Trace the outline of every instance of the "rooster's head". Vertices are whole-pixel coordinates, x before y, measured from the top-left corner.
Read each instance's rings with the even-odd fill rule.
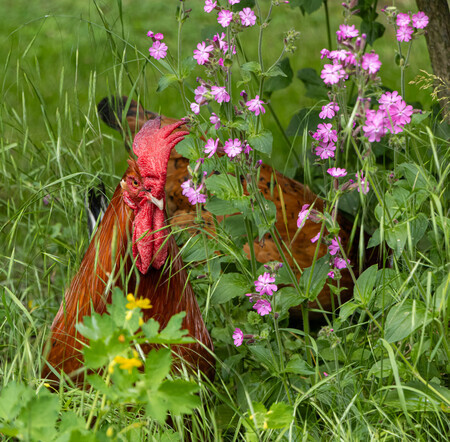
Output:
[[[133,224],[133,253],[138,270],[145,275],[151,265],[157,269],[161,268],[167,257],[168,251],[165,228],[165,188],[168,162],[171,151],[176,144],[185,138],[188,132],[184,131],[173,132],[182,125],[182,121],[160,128],[162,119],[156,118],[146,122],[142,128],[135,137],[133,144],[133,151],[137,157],[137,161],[129,161],[136,167],[130,167],[128,173],[121,183],[123,191],[123,201],[134,210],[135,216]]]

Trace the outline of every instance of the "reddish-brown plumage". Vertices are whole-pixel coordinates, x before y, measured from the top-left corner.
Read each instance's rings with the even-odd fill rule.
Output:
[[[207,349],[198,343],[180,346],[175,350],[184,360],[211,377],[214,372],[214,359],[210,353],[213,349],[212,342],[203,320],[175,241],[168,228],[166,232],[168,236],[168,257],[164,265],[158,269],[151,266],[144,275],[136,269],[132,269],[133,258],[131,245],[132,231],[135,214],[124,201],[122,185],[118,185],[101,223],[86,252],[78,272],[73,279],[52,325],[51,348],[45,357],[49,364],[58,371],[63,371],[69,375],[82,366],[80,351],[85,341],[76,331],[76,323],[81,322],[83,317],[91,314],[92,309],[99,313],[104,313],[111,296],[111,287],[118,286],[129,292],[134,293],[137,298],[142,297],[150,299],[152,308],[144,311],[144,321],[151,317],[160,322],[161,327],[165,327],[168,321],[176,312],[187,311],[182,327],[189,331],[189,335],[201,342]],[[135,160],[129,160],[129,167],[123,179],[130,175],[140,178],[139,166]],[[49,367],[45,366],[42,373],[42,377],[55,378]],[[125,288],[121,275],[127,276],[131,271],[131,276]]]

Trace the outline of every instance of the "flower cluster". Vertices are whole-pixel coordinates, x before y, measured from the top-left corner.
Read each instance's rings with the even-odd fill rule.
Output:
[[[153,45],[149,48],[150,56],[156,59],[156,60],[163,59],[166,57],[168,48],[166,44],[162,42],[164,35],[161,33],[156,33],[156,34],[151,31],[148,31],[147,36],[151,38],[153,42]]]
[[[192,179],[188,180],[181,184],[182,189],[182,194],[188,198],[189,202],[193,205],[200,203],[206,203],[206,195],[201,192],[205,183],[202,183],[197,186],[195,186]]]
[[[424,12],[420,11],[411,17],[411,13],[401,13],[397,14],[396,19],[396,37],[399,42],[407,42],[411,41],[415,32],[414,27],[416,30],[423,29],[428,25],[429,19],[427,15]]]

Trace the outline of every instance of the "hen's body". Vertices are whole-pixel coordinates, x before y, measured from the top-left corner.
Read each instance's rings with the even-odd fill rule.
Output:
[[[277,210],[277,216],[276,227],[282,240],[289,247],[289,252],[284,250],[286,257],[291,253],[297,264],[303,269],[311,266],[316,251],[317,243],[312,243],[311,239],[319,233],[321,225],[308,220],[298,234],[297,229],[298,214],[304,204],[314,204],[314,208],[319,211],[323,210],[324,201],[312,192],[304,185],[277,172],[270,166],[262,164],[260,169],[259,188],[265,199],[275,202]],[[181,184],[190,178],[187,169],[189,161],[173,149],[168,163],[166,188],[168,212],[170,216],[169,221],[171,225],[192,226],[196,214],[195,209],[182,194]],[[128,131],[121,128],[118,122],[122,120],[122,112],[127,101],[127,96],[120,99],[103,99],[98,106],[99,114],[107,124],[117,130]],[[341,229],[339,235],[345,251],[357,274],[357,248],[350,243],[350,236],[354,225],[338,212],[336,220]],[[147,120],[155,118],[157,114],[138,107],[136,102],[131,101],[126,120],[132,135],[141,128]],[[257,260],[261,263],[281,260],[276,244],[270,235],[266,235],[264,242],[254,241],[254,247]],[[319,305],[330,312],[332,304],[329,287],[325,287],[318,297],[318,301],[310,302],[308,307],[316,309]],[[353,282],[348,270],[343,270],[340,285],[349,289],[341,294],[341,301],[349,298]],[[214,227],[209,213],[203,210],[202,214],[208,228],[214,233]],[[326,245],[320,244],[318,254],[319,259],[327,253]],[[170,124],[177,120],[162,116],[162,125]],[[295,308],[290,311],[293,318],[300,315],[300,308]],[[291,242],[296,234],[295,241]],[[248,245],[245,249],[248,254]]]
[[[196,300],[181,259],[175,241],[168,227],[168,258],[160,269],[152,267],[144,274],[132,267],[133,257],[131,249],[132,228],[135,217],[134,211],[125,204],[123,196],[124,190],[119,183],[100,225],[86,252],[78,272],[73,279],[52,325],[51,349],[46,357],[48,363],[58,371],[63,371],[69,375],[82,366],[80,350],[86,340],[77,333],[75,326],[83,317],[91,314],[92,309],[100,314],[106,312],[106,306],[110,299],[112,286],[122,287],[126,292],[135,294],[136,298],[148,298],[153,308],[144,311],[144,321],[151,317],[158,321],[161,327],[165,327],[170,318],[178,312],[187,311],[182,327],[189,331],[189,335],[199,341],[211,351],[213,350],[212,342],[204,323]],[[200,343],[177,347],[176,351],[180,357],[209,376],[213,374],[214,358]],[[140,171],[135,160],[129,160],[130,166],[124,176],[138,176]],[[42,372],[43,377],[56,378],[47,365]],[[130,274],[128,284],[124,284]]]

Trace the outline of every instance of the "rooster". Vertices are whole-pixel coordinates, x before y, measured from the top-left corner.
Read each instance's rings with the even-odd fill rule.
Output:
[[[273,201],[277,209],[276,227],[284,243],[288,245],[293,258],[302,269],[311,266],[316,250],[316,245],[310,240],[319,233],[321,226],[309,220],[298,233],[297,222],[298,214],[304,204],[314,205],[314,210],[323,211],[324,201],[308,189],[308,187],[273,170],[271,166],[262,163],[260,170],[259,188],[265,199]],[[158,115],[139,106],[135,101],[125,97],[107,97],[100,101],[97,107],[100,116],[107,125],[128,135],[126,142],[130,142],[129,138],[149,120],[159,117],[162,119],[162,125],[173,124],[174,119]],[[168,212],[171,225],[192,226],[196,213],[195,209],[182,194],[181,184],[190,178],[187,169],[190,161],[183,157],[174,149],[170,156],[167,171],[168,178],[166,186]],[[336,220],[340,228],[341,243],[350,261],[355,264],[358,260],[357,251],[350,239],[353,226],[341,213],[336,213]],[[255,241],[254,247],[257,260],[262,263],[280,260],[280,255],[273,239],[268,234],[263,242]],[[321,308],[330,312],[333,305],[338,305],[338,299],[332,300],[329,288],[325,286],[316,300],[308,305],[310,309]],[[348,270],[342,271],[341,287],[348,287],[341,293],[340,302],[346,300],[350,297],[353,281]],[[301,307],[293,307],[289,313],[294,323],[301,318]],[[202,214],[210,231],[214,233],[214,225],[204,210]],[[326,244],[320,244],[318,257],[324,256],[327,252]],[[312,314],[310,318],[320,318],[321,314]],[[127,127],[122,127],[122,122],[126,122]],[[126,116],[121,115],[127,109]],[[248,254],[248,246],[245,249]],[[356,267],[354,272],[358,274]]]
[[[165,191],[168,161],[172,150],[189,132],[178,129],[183,123],[179,121],[161,128],[161,118],[154,118],[143,125],[134,140],[133,151],[137,158],[128,160],[128,169],[117,187],[83,259],[79,270],[73,279],[52,325],[51,346],[46,358],[48,363],[43,369],[42,376],[50,379],[55,377],[50,367],[79,379],[77,371],[82,365],[81,350],[86,340],[76,332],[76,323],[81,322],[83,317],[91,314],[92,309],[101,314],[106,311],[106,306],[110,299],[112,285],[118,286],[138,297],[148,298],[153,308],[144,311],[144,321],[152,317],[165,327],[169,319],[178,312],[186,311],[183,326],[197,342],[177,347],[176,351],[182,359],[212,378],[214,370],[213,344],[206,328],[175,241],[166,223],[165,210],[166,206]],[[125,287],[120,277],[121,273],[131,276]]]

